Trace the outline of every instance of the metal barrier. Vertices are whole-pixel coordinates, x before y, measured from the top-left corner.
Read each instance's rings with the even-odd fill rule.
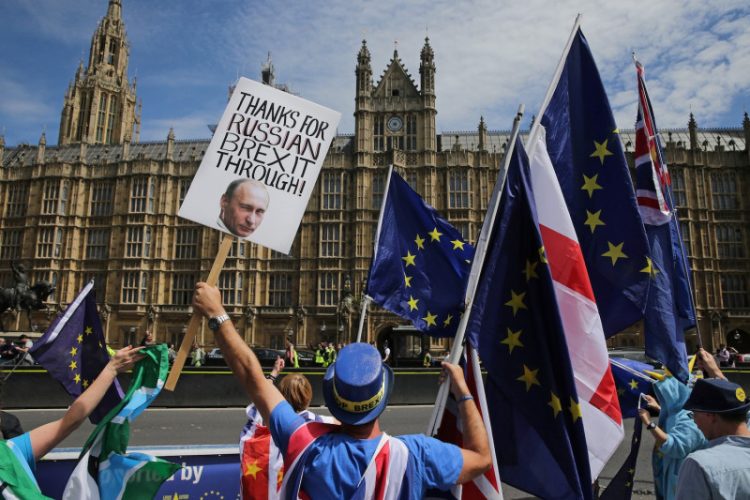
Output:
[[[174,393],[163,390],[151,407],[240,407],[248,404],[248,399],[239,383],[228,369],[221,367],[185,368]],[[70,405],[71,398],[58,383],[53,380],[44,369],[32,367],[19,367],[2,387],[0,407],[9,409],[18,408],[64,408]],[[437,395],[439,370],[434,368],[396,368],[394,388],[389,402],[394,405],[433,404]],[[312,406],[324,405],[322,393],[323,369],[286,369],[284,373],[302,373],[309,379],[313,388]],[[727,369],[723,371],[729,379],[742,385],[746,391],[750,392],[750,369]],[[118,378],[125,389],[131,380],[129,374],[124,374]],[[0,370],[0,377],[5,377],[11,370]]]
[[[220,367],[185,368],[175,391],[162,391],[151,407],[216,407],[247,406],[248,399],[239,383],[228,369]],[[0,399],[0,407],[9,409],[18,408],[32,409],[37,408],[63,408],[69,406],[72,399],[58,383],[52,379],[44,369],[31,367],[17,368],[3,387]],[[412,368],[408,369],[394,369],[395,381],[390,403],[399,405],[418,404],[433,404],[437,395],[439,370],[432,368]],[[325,372],[321,369],[289,369],[282,373],[302,373],[309,379],[313,389],[312,406],[324,405],[322,393],[322,380]],[[128,373],[119,376],[120,383],[126,389],[131,379]],[[10,370],[0,370],[0,377],[6,376]]]

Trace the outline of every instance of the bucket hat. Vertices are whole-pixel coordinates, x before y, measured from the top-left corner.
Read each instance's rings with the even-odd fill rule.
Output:
[[[358,425],[368,423],[377,418],[387,405],[393,386],[393,373],[391,368],[383,363],[379,351],[367,343],[352,343],[341,349],[334,363],[329,366],[323,380],[323,394],[326,405],[333,416],[343,423]]]
[[[723,413],[747,411],[750,407],[750,402],[741,386],[727,380],[715,378],[709,378],[707,379],[699,379],[694,386],[691,394],[684,406],[684,410],[713,413]]]

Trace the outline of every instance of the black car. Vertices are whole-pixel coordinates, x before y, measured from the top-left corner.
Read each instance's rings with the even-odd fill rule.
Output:
[[[315,355],[314,351],[308,350],[296,350],[298,357],[299,367],[314,367],[315,365],[314,358],[315,360]]]
[[[273,367],[274,364],[278,356],[279,357],[284,358],[284,350],[279,350],[267,348],[253,348],[253,350],[260,363],[264,367]]]
[[[283,357],[285,352],[279,350],[264,348],[252,348],[262,367],[272,367],[278,356]],[[214,348],[206,355],[205,364],[207,366],[226,366],[226,362],[220,348]]]

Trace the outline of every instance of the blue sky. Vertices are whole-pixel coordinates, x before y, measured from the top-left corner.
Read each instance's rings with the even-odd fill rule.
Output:
[[[138,95],[143,104],[141,140],[164,140],[172,126],[178,139],[209,138],[208,123],[216,123],[226,103],[228,87],[240,75],[259,80],[260,67],[270,50],[279,82],[288,83],[297,94],[342,112],[341,133],[352,133],[356,55],[364,37],[371,51],[374,79],[378,80],[393,54],[395,40],[404,65],[418,83],[419,53],[427,33],[435,53],[438,132],[475,130],[482,114],[490,129],[508,129],[519,102],[527,106],[526,124],[539,107],[577,12],[583,13],[582,28],[592,47],[620,128],[632,128],[635,115],[635,75],[630,54],[634,49],[646,67],[650,93],[660,127],[685,127],[692,110],[700,126],[740,127],[743,112],[750,108],[750,4],[745,0],[581,1],[431,0],[366,2],[359,0],[294,1],[286,0],[122,0],[130,50],[129,78],[137,77]],[[1,0],[0,129],[8,145],[37,142],[43,129],[49,144],[56,143],[63,97],[81,58],[87,60],[91,36],[107,8],[107,0]]]

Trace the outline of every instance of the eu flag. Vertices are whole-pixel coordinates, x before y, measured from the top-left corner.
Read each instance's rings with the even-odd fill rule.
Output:
[[[471,343],[477,347],[487,373],[485,389],[501,479],[508,484],[542,498],[592,498],[590,467],[580,408],[569,355],[548,265],[541,238],[529,176],[528,158],[519,139],[515,145],[494,226],[491,230],[486,259],[479,279],[466,333]]]
[[[646,373],[654,368],[648,364],[623,358],[611,358],[611,367],[617,391],[623,418],[637,417],[638,411],[639,397],[641,393],[649,395],[653,395],[653,380]]]
[[[600,493],[599,500],[631,500],[635,479],[635,475],[642,434],[642,421],[638,418],[634,418],[633,434],[631,440],[631,449],[623,464],[607,486],[605,490]]]
[[[94,380],[109,361],[104,335],[97,311],[92,281],[88,283],[64,312],[57,316],[40,340],[34,343],[31,353],[34,357],[65,389],[73,397],[79,396]],[[92,423],[96,424],[113,408],[121,401],[123,393],[116,379],[90,417]]]
[[[419,196],[396,172],[392,171],[387,186],[376,245],[367,285],[366,292],[375,303],[396,314],[411,321],[417,329],[432,336],[443,337],[455,335],[460,316],[463,311],[466,285],[475,249],[463,239],[460,233]]]
[[[636,126],[636,138],[635,159],[639,209],[651,249],[651,258],[644,270],[651,279],[646,310],[644,317],[644,331],[646,354],[663,363],[678,380],[687,382],[689,374],[684,332],[696,325],[694,308],[690,288],[689,267],[680,236],[679,224],[672,200],[670,175],[659,142],[658,133],[649,98],[646,90],[643,67],[637,62],[639,102]]]
[[[606,337],[619,332],[642,318],[649,284],[648,277],[642,270],[646,267],[649,248],[644,229],[639,216],[632,184],[618,132],[600,76],[586,40],[579,28],[573,41],[560,78],[553,95],[541,119],[541,124],[546,130],[547,149],[563,192],[582,249]]]

